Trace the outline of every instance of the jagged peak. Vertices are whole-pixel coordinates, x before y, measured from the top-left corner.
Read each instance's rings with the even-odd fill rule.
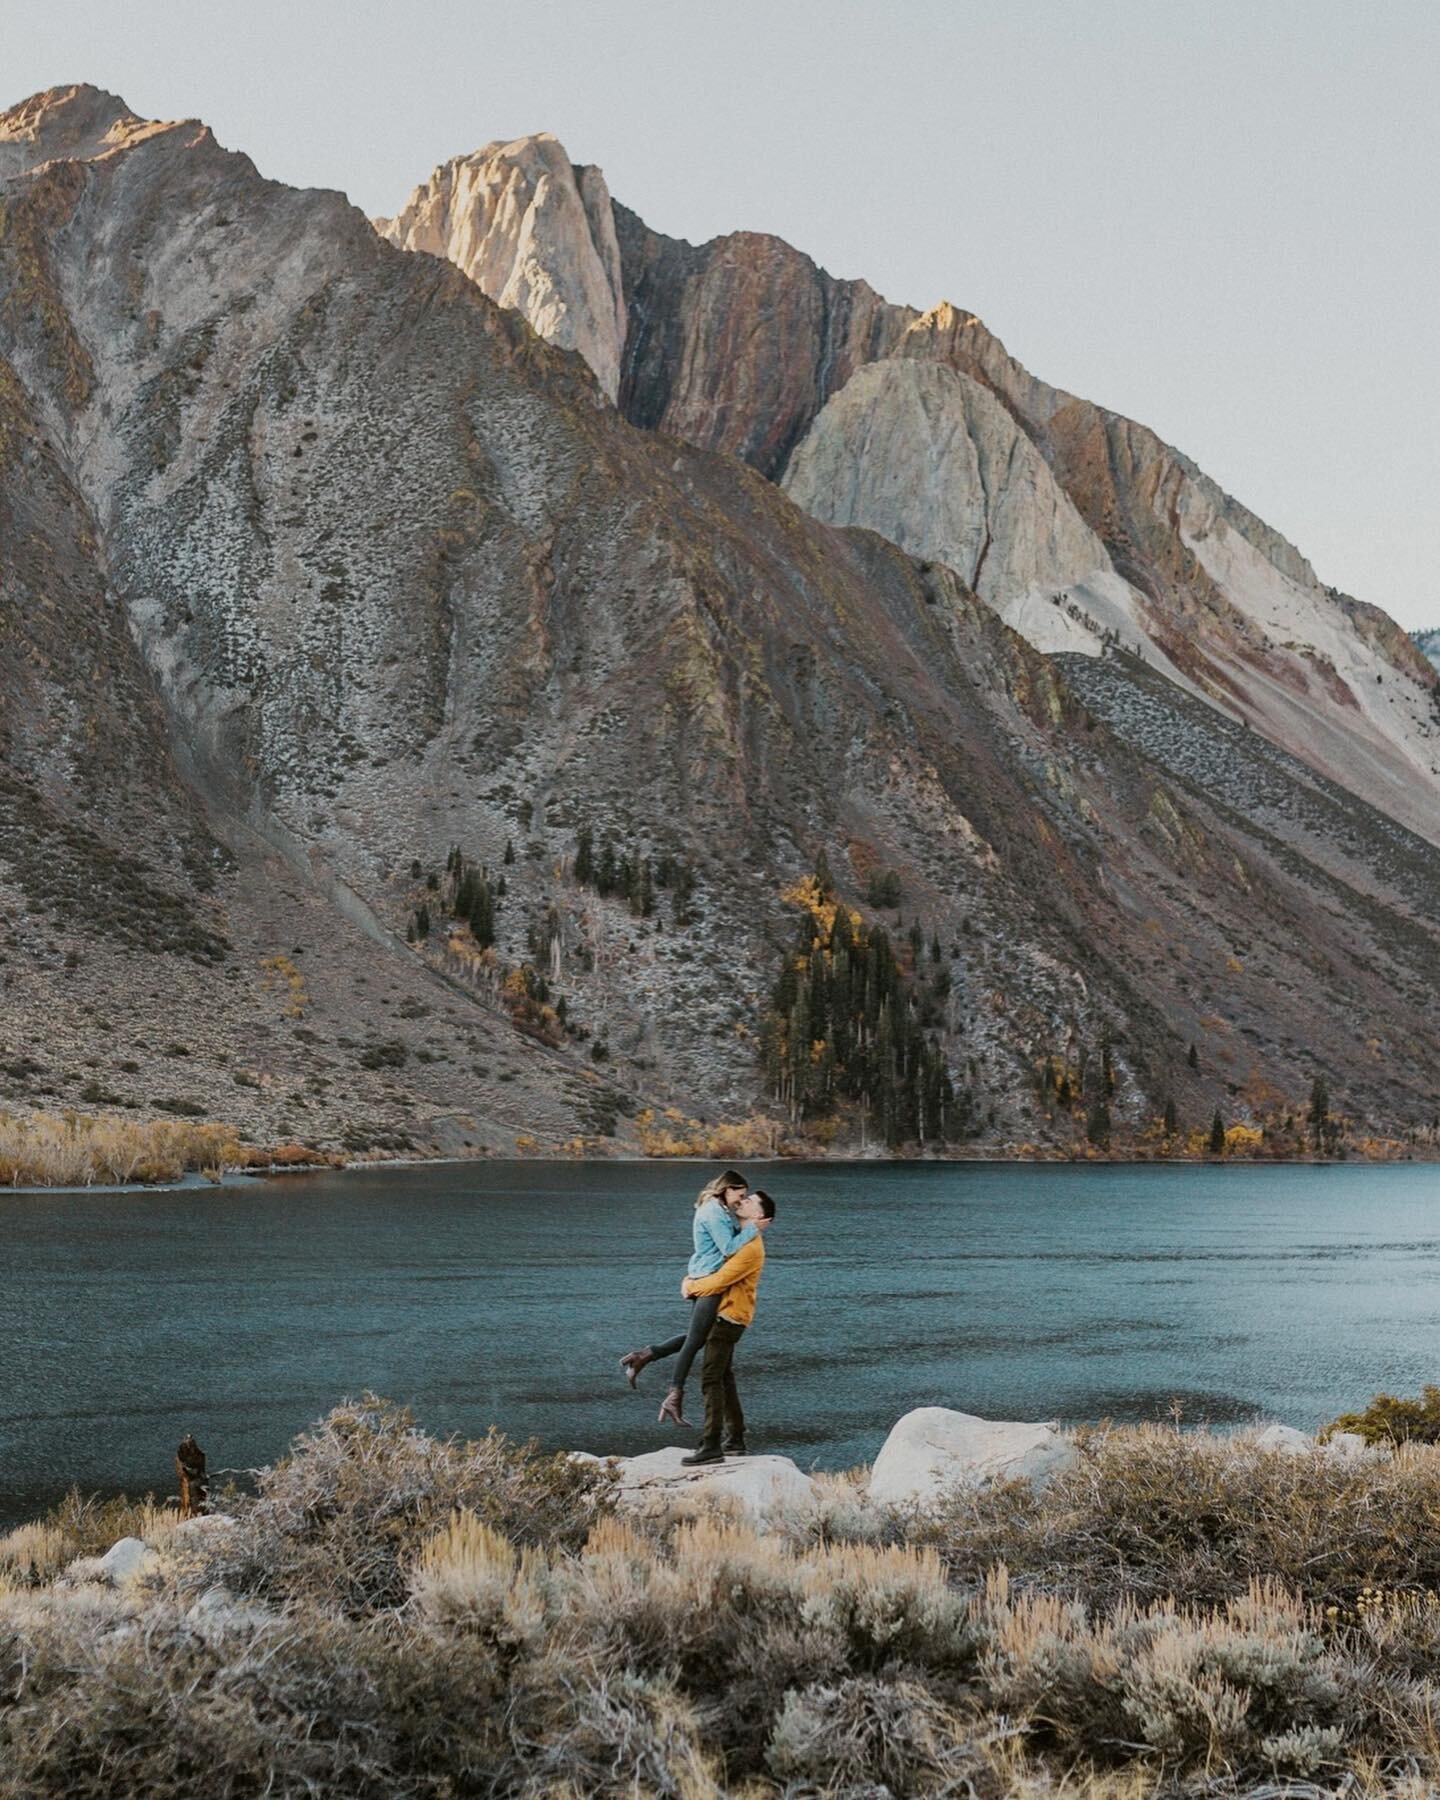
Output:
[[[208,127],[198,120],[152,121],[134,112],[122,98],[106,90],[84,83],[53,87],[35,94],[0,113],[0,176],[12,176],[57,160],[90,160],[164,132],[189,127],[195,132],[194,142],[214,141]]]
[[[127,124],[139,121],[137,116],[119,96],[90,84],[81,83],[54,87],[35,93],[0,113],[0,140],[33,139],[49,124],[63,120],[72,125],[81,124],[93,129],[96,124]]]
[[[947,299],[940,302],[917,317],[907,329],[912,333],[930,332],[947,333],[956,330],[985,329],[979,316]]]

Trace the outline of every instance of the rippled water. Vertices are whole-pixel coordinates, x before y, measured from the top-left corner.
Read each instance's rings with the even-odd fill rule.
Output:
[[[337,1399],[368,1387],[411,1403],[427,1428],[475,1434],[490,1424],[558,1446],[630,1453],[672,1440],[653,1424],[662,1384],[652,1369],[632,1396],[614,1365],[621,1350],[681,1327],[687,1310],[678,1296],[693,1194],[706,1171],[689,1165],[531,1163],[343,1173],[169,1195],[3,1196],[0,1209],[0,1520],[23,1516],[70,1485],[170,1493],[173,1445],[192,1428],[217,1468],[263,1463]],[[897,1415],[926,1402],[1007,1418],[1160,1417],[1178,1396],[1188,1421],[1230,1424],[1265,1415],[1308,1427],[1380,1389],[1411,1390],[1440,1376],[1440,1169],[1427,1165],[1276,1168],[834,1164],[767,1168],[763,1181],[780,1203],[755,1323],[736,1361],[756,1447],[829,1468],[870,1460]]]

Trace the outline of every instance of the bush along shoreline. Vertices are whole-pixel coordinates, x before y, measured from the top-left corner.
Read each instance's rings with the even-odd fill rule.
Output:
[[[531,1134],[516,1134],[512,1150],[498,1144],[464,1154],[454,1150],[357,1153],[295,1142],[267,1146],[245,1143],[237,1127],[224,1122],[184,1118],[147,1120],[68,1108],[60,1112],[0,1112],[0,1189],[82,1190],[87,1188],[170,1185],[195,1174],[216,1183],[229,1173],[372,1166],[378,1162],[421,1165],[427,1162],[518,1160],[847,1160],[902,1160],[921,1153],[914,1146],[891,1152],[871,1144],[788,1134],[780,1122],[757,1115],[732,1126],[710,1126],[674,1113],[639,1112],[632,1138],[540,1140]],[[1440,1152],[1434,1145],[1391,1139],[1338,1144],[1333,1154],[1306,1154],[1291,1147],[1256,1156],[1237,1143],[1214,1153],[1145,1141],[1066,1149],[1028,1143],[951,1145],[922,1152],[924,1160],[1293,1163],[1297,1162],[1434,1160]]]
[[[1440,1417],[1433,1397],[1414,1416],[1377,1401],[1346,1441],[1314,1442],[1281,1427],[1227,1438],[1151,1427],[1083,1430],[1024,1475],[959,1478],[903,1505],[877,1500],[866,1472],[814,1478],[765,1506],[684,1486],[637,1491],[637,1467],[542,1452],[494,1433],[475,1443],[430,1438],[404,1410],[371,1396],[338,1407],[214,1516],[181,1523],[163,1508],[70,1500],[47,1519],[0,1538],[0,1794],[7,1796],[371,1795],[662,1796],[1050,1796],[1385,1795],[1417,1800],[1440,1785],[1435,1683],[1440,1641],[1440,1450],[1421,1440]],[[958,1442],[1027,1444],[1031,1458],[1048,1427],[990,1426],[949,1413]]]
[[[264,1148],[243,1143],[235,1127],[225,1123],[183,1117],[144,1121],[110,1113],[95,1114],[68,1109],[62,1112],[0,1113],[0,1188],[61,1188],[169,1184],[195,1173],[217,1182],[226,1172],[312,1166],[335,1166],[345,1159],[297,1143]]]

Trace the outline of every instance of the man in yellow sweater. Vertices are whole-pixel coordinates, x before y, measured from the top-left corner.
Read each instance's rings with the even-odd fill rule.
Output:
[[[732,1255],[713,1276],[687,1277],[681,1287],[686,1298],[721,1295],[720,1311],[706,1341],[702,1372],[704,1427],[702,1440],[695,1453],[681,1460],[689,1466],[720,1462],[728,1455],[746,1455],[745,1423],[732,1366],[734,1349],[756,1313],[758,1283],[765,1261],[764,1236],[775,1218],[775,1202],[758,1189],[749,1197],[756,1205],[754,1220],[758,1234]]]

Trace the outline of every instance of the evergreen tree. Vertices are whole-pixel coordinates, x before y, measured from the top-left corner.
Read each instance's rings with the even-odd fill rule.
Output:
[[[840,1104],[854,1105],[865,1131],[872,1120],[887,1144],[944,1142],[960,1129],[968,1109],[958,1100],[942,1051],[925,1027],[935,1012],[933,997],[902,971],[885,930],[852,924],[849,911],[838,906],[827,924],[806,911],[798,918],[793,950],[783,958],[760,1034],[760,1061],[770,1090],[797,1122],[804,1117],[828,1115]]]
[[[512,840],[507,838],[502,860],[505,866],[512,866],[515,861],[515,854]]]
[[[1193,1070],[1198,1070],[1199,1064],[1198,1054],[1195,1044],[1192,1042],[1189,1047],[1187,1059],[1189,1068]]]
[[[834,896],[835,886],[826,850],[822,846],[815,860],[814,875],[822,897],[828,900]]]
[[[1224,1153],[1225,1147],[1225,1127],[1218,1107],[1213,1114],[1208,1143],[1209,1152],[1213,1155],[1220,1155]]]
[[[582,885],[590,885],[594,879],[593,834],[592,830],[588,825],[581,828],[577,835],[573,871],[576,881]]]
[[[1312,1087],[1308,1117],[1314,1148],[1318,1151],[1322,1149],[1329,1129],[1330,1122],[1328,1088],[1323,1076],[1316,1075]]]
[[[461,860],[458,865],[460,872],[457,882],[453,909],[454,915],[467,923],[479,948],[488,948],[495,942],[496,894],[490,883],[487,869],[483,867],[478,871]]]
[[[1111,1135],[1111,1115],[1107,1101],[1103,1096],[1097,1098],[1089,1112],[1086,1125],[1087,1137],[1091,1144],[1101,1147],[1108,1147]]]
[[[1178,1117],[1176,1105],[1173,1095],[1166,1097],[1164,1109],[1163,1124],[1165,1138],[1172,1138],[1178,1134]]]
[[[937,933],[932,934],[930,950],[931,961],[935,964],[940,964],[942,960],[942,949]]]
[[[672,920],[676,928],[682,928],[693,922],[692,902],[695,890],[695,876],[689,865],[681,863],[675,867],[673,876],[672,909]]]
[[[627,889],[630,909],[633,915],[643,918],[649,918],[654,910],[654,888],[650,860],[637,855],[630,869]]]
[[[415,912],[415,934],[418,940],[423,942],[429,938],[431,923],[428,905],[422,902]]]

